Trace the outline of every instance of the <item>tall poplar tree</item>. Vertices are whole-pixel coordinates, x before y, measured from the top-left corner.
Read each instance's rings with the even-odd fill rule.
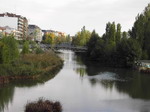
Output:
[[[149,55],[149,59],[150,57],[150,43],[149,45],[150,41],[150,4],[148,4],[148,5],[143,12],[143,13],[137,15],[139,16],[137,16],[131,31],[129,32],[132,38],[136,39],[139,43],[141,46],[144,53],[145,55],[145,53]]]
[[[116,43],[118,44],[120,42],[121,38],[121,26],[122,25],[118,24],[117,25],[116,38]]]

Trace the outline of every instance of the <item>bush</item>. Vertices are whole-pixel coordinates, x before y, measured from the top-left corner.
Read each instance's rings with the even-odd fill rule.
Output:
[[[142,54],[142,50],[139,44],[135,39],[130,38],[126,40],[122,40],[119,44],[117,48],[117,52],[120,57],[120,62],[124,62],[124,65],[128,67],[132,67],[135,61],[136,61],[140,59]]]
[[[12,63],[6,64],[0,64],[0,76],[15,76],[19,75],[26,76],[38,75],[42,74],[41,75],[46,73],[49,72],[51,73],[53,70],[53,69],[60,68],[58,67],[62,66],[62,61],[56,54],[50,53],[45,53],[41,54],[26,54],[21,57],[19,58],[21,59],[17,59],[10,62]]]
[[[26,105],[25,108],[25,112],[62,112],[62,107],[60,103],[61,102],[53,102],[48,100],[40,99],[39,100],[35,102],[31,102]]]
[[[7,37],[3,37],[1,40],[0,45],[0,60],[1,62],[0,63],[8,64],[12,61],[18,58],[19,57],[19,53],[18,44],[16,40],[15,40],[13,36],[5,36]]]
[[[23,45],[22,52],[22,54],[28,54],[29,52],[29,42],[27,41],[25,41]]]
[[[37,47],[35,51],[36,54],[40,54],[45,52],[41,49],[41,48]]]
[[[146,51],[142,51],[142,59],[144,60],[148,60],[149,59],[148,52]]]

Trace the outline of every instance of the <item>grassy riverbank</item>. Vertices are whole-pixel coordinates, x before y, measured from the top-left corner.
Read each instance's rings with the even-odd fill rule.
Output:
[[[13,61],[9,64],[0,64],[0,82],[1,84],[6,83],[7,83],[12,80],[17,79],[36,79],[41,76],[44,75],[48,74],[52,74],[54,73],[62,67],[63,63],[63,62],[55,53],[51,52],[45,52],[47,53],[37,54],[29,54],[21,55],[20,58],[14,61]]]

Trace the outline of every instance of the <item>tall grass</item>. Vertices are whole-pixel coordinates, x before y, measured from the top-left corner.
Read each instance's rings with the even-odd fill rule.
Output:
[[[42,74],[48,72],[49,72],[53,69],[58,68],[56,67],[62,66],[62,61],[56,54],[48,52],[49,53],[37,54],[26,54],[21,56],[20,59],[18,59],[14,61],[9,64],[0,64],[0,76],[17,76],[17,75],[21,76],[21,75],[25,76],[29,76]]]

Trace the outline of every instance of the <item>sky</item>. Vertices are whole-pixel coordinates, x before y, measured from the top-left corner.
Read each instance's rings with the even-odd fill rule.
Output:
[[[120,23],[122,27],[122,31],[127,31],[132,28],[133,25],[136,17],[138,13],[142,13],[144,9],[150,2],[149,0],[1,0],[0,7],[0,13],[4,13],[6,12],[13,13],[24,16],[28,19],[29,24],[34,24],[38,26],[42,29],[48,29],[60,31],[64,32],[68,34],[73,35],[80,31],[83,26],[85,26],[87,30],[92,31],[94,28],[98,34],[101,35],[105,32],[106,23],[111,22]]]

